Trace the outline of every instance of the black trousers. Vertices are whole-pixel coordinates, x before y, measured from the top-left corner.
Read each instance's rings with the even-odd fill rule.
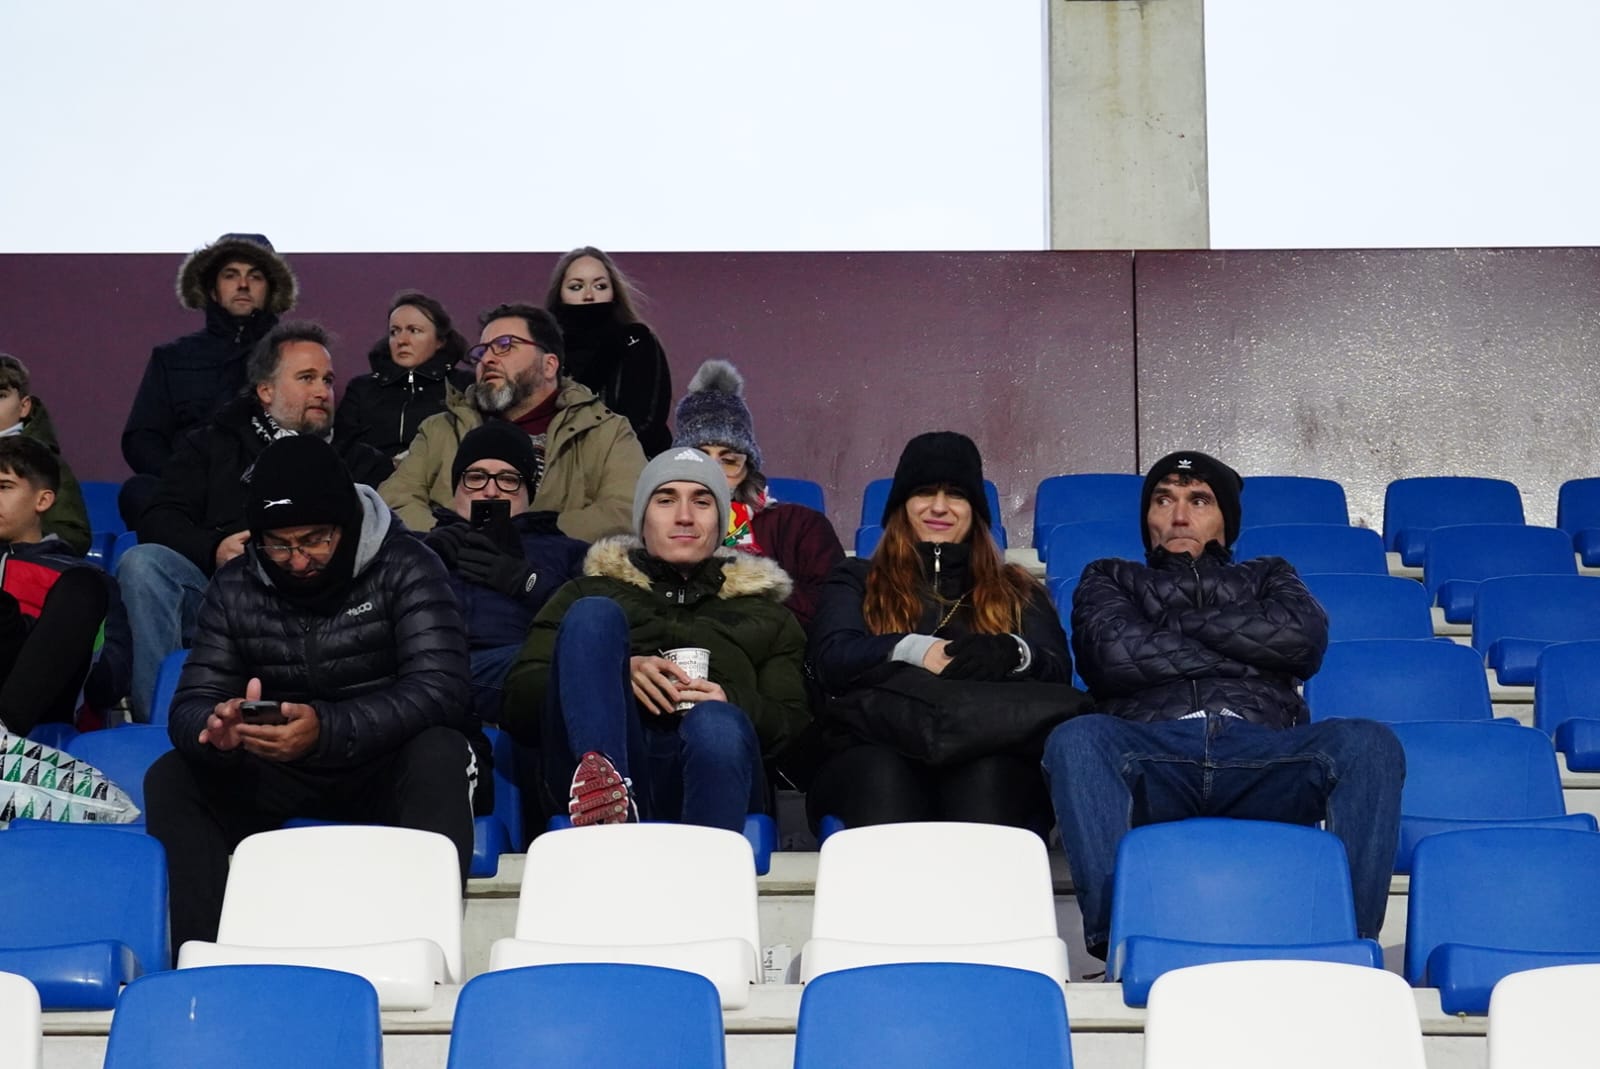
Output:
[[[849,827],[916,821],[959,821],[996,824],[1047,831],[1051,823],[1049,799],[1038,760],[1007,754],[991,755],[958,765],[936,769],[910,760],[885,746],[862,744],[844,750],[827,759],[818,770],[807,796],[808,817],[814,829],[825,815],[838,817]]]
[[[29,621],[11,595],[0,593],[0,699],[0,720],[11,733],[25,735],[39,723],[48,721],[73,722],[77,697],[91,665],[94,641],[107,612],[109,597],[103,577],[90,568],[74,568],[62,573],[47,594],[38,618]]]
[[[466,737],[451,728],[435,727],[423,731],[395,751],[354,768],[308,769],[247,756],[237,760],[209,762],[193,759],[178,751],[169,752],[151,766],[145,780],[147,831],[165,846],[168,863],[173,958],[185,940],[216,940],[231,850],[248,835],[280,827],[286,819],[300,817],[414,828],[445,834],[457,847],[463,886],[472,860],[474,812],[488,812],[492,797],[491,774],[476,758]]]

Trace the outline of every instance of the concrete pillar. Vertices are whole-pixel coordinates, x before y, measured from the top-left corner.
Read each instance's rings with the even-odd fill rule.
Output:
[[[1052,248],[1060,249],[1205,249],[1209,244],[1203,21],[1203,0],[1049,0]]]

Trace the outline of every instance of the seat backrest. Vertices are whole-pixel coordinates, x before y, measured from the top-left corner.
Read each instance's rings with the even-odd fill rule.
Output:
[[[1424,587],[1431,600],[1435,598],[1442,583],[1453,580],[1480,581],[1497,576],[1536,574],[1577,574],[1576,562],[1570,537],[1559,529],[1515,524],[1464,524],[1435,528],[1430,535],[1424,559]]]
[[[80,481],[79,485],[86,511],[90,530],[95,533],[119,534],[127,529],[118,507],[119,483],[106,481]]]
[[[994,825],[932,822],[895,824],[850,829],[834,834],[823,844],[818,862],[811,933],[812,937],[889,944],[971,944],[1057,936],[1052,877],[1043,841],[1031,831]]]
[[[1561,485],[1558,495],[1557,527],[1572,536],[1581,530],[1600,528],[1600,477],[1567,480]]]
[[[919,963],[870,966],[827,973],[808,982],[802,995],[795,1038],[794,1069],[834,1069],[851,1066],[873,1066],[885,1069],[952,1069],[973,1066],[1004,1066],[1008,1069],[1071,1069],[1072,1061],[1067,1014],[1061,986],[1038,972],[979,964]]]
[[[517,768],[522,760],[533,760],[533,756],[524,757],[510,735],[486,724],[483,731],[491,743],[494,767],[494,815],[504,823],[510,836],[513,852],[522,852],[527,845],[522,794],[518,781]]]
[[[232,965],[174,971],[144,976],[125,988],[112,1019],[104,1064],[105,1069],[164,1069],[171,1066],[227,1065],[230,1069],[378,1069],[382,1066],[380,1006],[372,984],[358,975],[330,970],[277,965]]]
[[[12,973],[0,972],[0,1064],[17,1069],[39,1069],[42,1063],[42,1029],[40,997],[34,985],[27,978]]]
[[[1397,576],[1349,573],[1303,573],[1302,578],[1309,590],[1323,606],[1328,616],[1330,642],[1375,638],[1430,639],[1434,633],[1429,601],[1420,584],[1411,579]]]
[[[89,732],[76,736],[67,746],[68,753],[99,770],[109,779],[123,789],[140,809],[144,808],[143,787],[144,775],[155,760],[173,748],[166,726],[146,724],[128,724],[119,727]]]
[[[1048,477],[1039,483],[1036,494],[1033,540],[1034,547],[1046,546],[1049,535],[1048,529],[1056,524],[1106,521],[1135,525],[1138,520],[1143,477],[1136,474],[1081,473]]]
[[[1354,905],[1345,848],[1336,836],[1314,828],[1252,820],[1196,818],[1135,828],[1122,839],[1115,864],[1110,941],[1113,951],[1131,936],[1243,944],[1285,944],[1331,942],[1357,938]]]
[[[1546,967],[1513,973],[1498,982],[1492,992],[1488,1014],[1488,1069],[1544,1069],[1573,1062],[1576,1051],[1593,1050],[1594,1039],[1593,1010],[1600,1002],[1600,964],[1581,964]]]
[[[171,704],[174,698],[189,651],[185,648],[166,654],[159,667],[150,706],[150,724],[163,725],[168,723]]]
[[[1349,515],[1345,492],[1339,483],[1328,479],[1298,476],[1255,475],[1244,478],[1240,496],[1242,529],[1247,530],[1255,526],[1304,523],[1349,525]]]
[[[1523,523],[1524,517],[1520,493],[1515,485],[1505,480],[1454,476],[1400,478],[1391,482],[1385,492],[1383,536],[1386,549],[1397,551],[1400,531],[1410,529],[1429,530],[1449,525],[1480,523]]]
[[[1144,1069],[1168,1069],[1227,1066],[1231,1069],[1278,1069],[1289,1064],[1301,1069],[1425,1069],[1424,1043],[1414,993],[1399,976],[1379,969],[1320,961],[1267,960],[1222,962],[1171,970],[1155,980],[1149,995],[1144,1032]]]
[[[428,938],[440,947],[450,976],[460,982],[462,959],[462,896],[458,855],[449,838],[434,832],[374,825],[329,825],[281,829],[248,836],[234,851],[228,878],[217,942],[256,947],[334,947]]]
[[[1588,831],[1519,827],[1462,830],[1428,836],[1417,844],[1412,860],[1408,899],[1404,975],[1415,986],[1423,981],[1429,955],[1440,945],[1450,943],[1534,951],[1600,951],[1600,911],[1595,908],[1595,886],[1600,883],[1600,834]]]
[[[1371,529],[1324,523],[1285,523],[1276,525],[1247,527],[1241,532],[1235,545],[1234,556],[1237,561],[1266,556],[1284,557],[1299,573],[1364,573],[1378,575],[1388,575],[1387,560],[1380,536]]]
[[[11,874],[0,890],[0,945],[11,949],[113,940],[129,946],[146,972],[170,968],[166,858],[161,843],[147,836],[118,829],[81,826],[34,829],[24,833],[0,833],[0,872]]]
[[[536,838],[528,849],[514,935],[519,939],[586,945],[656,945],[733,937],[746,939],[755,954],[761,950],[754,857],[749,841],[734,831],[685,825],[648,823],[585,827],[550,832]]]
[[[820,484],[811,480],[794,478],[768,477],[767,482],[770,493],[778,502],[802,505],[826,513],[824,489]]]
[[[1600,718],[1600,639],[1587,641],[1561,643],[1548,646],[1540,655],[1535,676],[1535,724],[1541,730],[1552,735],[1563,722],[1574,717]]]
[[[1600,639],[1600,578],[1592,576],[1549,575],[1501,576],[1485,580],[1479,586],[1473,617],[1473,646],[1485,654],[1494,642],[1502,638],[1518,638],[1554,642]]]
[[[1482,656],[1467,646],[1433,639],[1371,639],[1330,642],[1318,673],[1306,682],[1304,693],[1314,721],[1335,718],[1363,718],[1391,722],[1414,720],[1489,720],[1494,717]]]
[[[1046,556],[1046,575],[1051,578],[1078,578],[1087,564],[1095,560],[1111,557],[1143,561],[1145,557],[1145,550],[1136,524],[1128,518],[1107,520],[1061,523],[1050,528]]]
[[[492,1066],[651,1066],[720,1069],[725,1065],[723,1017],[717,989],[708,979],[694,973],[642,965],[605,963],[542,965],[481,974],[465,984],[458,997],[451,1034],[447,1069],[481,1069]],[[649,897],[647,884],[633,887],[641,900]],[[568,835],[564,830],[538,839]]]
[[[1490,720],[1473,722],[1416,722],[1391,725],[1406,754],[1406,772],[1400,811],[1407,816],[1465,819],[1518,819],[1563,815],[1566,811],[1559,770],[1552,741],[1544,732],[1518,725]]]

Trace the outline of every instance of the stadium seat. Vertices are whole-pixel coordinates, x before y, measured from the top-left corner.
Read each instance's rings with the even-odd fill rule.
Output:
[[[324,969],[274,965],[235,965],[161,973],[136,980],[125,992],[112,1019],[103,1069],[166,1069],[179,1066],[226,1066],[231,1069],[382,1069],[380,1005],[372,985],[357,975]]]
[[[1336,481],[1315,477],[1255,475],[1244,478],[1240,498],[1242,531],[1258,526],[1289,524],[1324,524],[1348,526],[1350,521],[1344,488]]]
[[[1514,973],[1499,981],[1492,990],[1488,1012],[1488,1069],[1547,1069],[1573,1063],[1593,1054],[1596,1037],[1592,1014],[1600,1002],[1600,964],[1557,965]]]
[[[1587,772],[1600,771],[1600,639],[1584,642],[1559,643],[1545,647],[1538,658],[1535,680],[1535,724],[1541,730],[1553,736],[1557,751],[1566,756],[1568,769]]]
[[[1600,577],[1531,575],[1493,578],[1480,583],[1473,619],[1473,647],[1483,654],[1503,685],[1533,685],[1539,653],[1547,646],[1560,642],[1600,639]]]
[[[880,525],[884,507],[888,499],[893,480],[889,477],[869,482],[863,493],[861,527]],[[993,522],[992,529],[996,540],[1002,549],[1007,547],[1007,539],[998,492],[994,483],[986,479],[984,483],[985,493]]]
[[[166,856],[160,843],[147,836],[94,827],[49,827],[0,834],[0,870],[9,874],[0,897],[0,971],[23,975],[33,983],[46,1010],[108,1009],[115,1005],[119,988],[144,973],[170,967]]]
[[[79,482],[90,528],[93,532],[120,533],[127,529],[119,510],[117,500],[121,485],[113,481],[101,481],[85,480]]]
[[[802,950],[802,979],[805,983],[827,973],[867,965],[917,961],[949,961],[1009,966],[1039,972],[1060,983],[1067,979],[1066,945],[1058,936],[1052,878],[1042,838],[1030,831],[994,825],[928,822],[893,824],[842,830],[830,836],[821,848],[816,877],[811,937]]]
[[[1071,644],[1072,628],[1071,619],[1073,596],[1079,581],[1079,575],[1062,576],[1046,580],[1052,601],[1056,605],[1058,618],[1067,639],[1067,647],[1073,658],[1072,685],[1081,690],[1088,689],[1080,674],[1077,658]]]
[[[162,661],[158,671],[150,707],[150,724],[167,725],[170,707],[177,690],[183,666],[186,661],[189,652],[186,648],[168,653]]]
[[[484,724],[484,731],[492,746],[494,769],[494,797],[493,816],[506,827],[511,852],[523,852],[529,840],[524,813],[524,800],[520,786],[518,769],[521,761],[516,745],[510,736],[492,725]]]
[[[333,825],[275,830],[246,837],[233,852],[217,942],[188,941],[179,950],[179,968],[232,964],[287,964],[339,969],[365,976],[377,990],[383,1009],[426,1009],[432,1004],[434,984],[459,982],[462,974],[462,900],[458,859],[454,845],[444,835],[412,829],[379,826]]]
[[[767,481],[769,493],[780,503],[791,503],[805,506],[826,514],[824,489],[820,484],[811,480],[793,478],[769,477]]]
[[[1401,822],[1395,872],[1410,872],[1417,843],[1436,833],[1489,826],[1533,826],[1595,831],[1596,819],[1588,813],[1567,814],[1555,753],[1547,734],[1511,722],[1479,721],[1473,722],[1412,722],[1391,725],[1406,752],[1406,774],[1401,803]]]
[[[1006,1069],[1070,1069],[1073,1065],[1068,1021],[1061,985],[1032,971],[986,965],[926,962],[870,966],[829,973],[809,983],[802,994],[795,1037],[794,1069],[965,1069],[977,1066],[1002,1066]]]
[[[1494,985],[1509,973],[1555,965],[1600,962],[1600,906],[1594,891],[1600,880],[1600,835],[1570,830],[1514,827],[1467,830],[1430,837],[1417,845],[1409,884],[1404,975],[1413,986],[1437,987],[1444,1013],[1485,1014]]]
[[[1170,971],[1155,982],[1150,994],[1144,1029],[1144,1069],[1283,1069],[1427,1069],[1416,998],[1401,978],[1384,970],[1320,961],[1270,960],[1207,964]]]
[[[1585,566],[1600,566],[1600,478],[1585,478],[1566,481],[1560,488],[1558,496],[1557,526],[1571,537],[1575,549]]]
[[[750,985],[760,981],[756,876],[751,851],[743,837],[730,831],[679,824],[647,823],[597,826],[544,834],[533,841],[528,850],[513,937],[495,940],[490,953],[490,969],[577,962],[608,962],[656,966],[698,973],[715,983],[723,1008],[736,1009],[748,1005]]]
[[[119,727],[90,732],[77,736],[66,748],[70,755],[91,765],[124,790],[140,809],[144,809],[143,787],[145,774],[153,762],[173,747],[166,726],[127,724]],[[136,824],[144,824],[142,813]]]
[[[483,1069],[519,1066],[608,1067],[647,1066],[720,1069],[726,1064],[723,1019],[715,986],[701,975],[674,969],[619,963],[575,963],[542,965],[481,974],[467,983],[459,994],[452,1028],[447,1069]]]
[[[42,1030],[40,998],[36,989],[26,977],[0,971],[0,1063],[13,1069],[39,1069],[42,1064]]]
[[[60,750],[65,750],[78,735],[74,725],[63,722],[50,721],[36,724],[26,737],[31,741]]]
[[[757,876],[766,875],[770,870],[771,858],[777,847],[777,825],[772,816],[764,813],[747,814],[741,833],[752,847]],[[549,818],[546,825],[547,832],[570,829],[573,825],[569,815],[557,814]],[[673,823],[668,821],[646,821],[643,823]]]
[[[1470,648],[1452,642],[1427,639],[1370,639],[1330,642],[1318,673],[1305,683],[1304,694],[1314,721],[1336,718],[1362,718],[1390,722],[1426,720],[1493,720],[1493,709],[1481,656]]]
[[[1093,561],[1110,557],[1144,561],[1145,549],[1137,526],[1130,517],[1118,520],[1108,520],[1062,523],[1052,526],[1048,538],[1048,553],[1044,556],[1047,578],[1079,578],[1085,566]]]
[[[1389,484],[1385,493],[1383,535],[1386,549],[1398,553],[1406,566],[1421,566],[1424,560],[1429,532],[1438,527],[1460,524],[1497,523],[1524,523],[1524,515],[1520,493],[1515,485],[1505,480],[1467,477],[1440,476],[1397,479]]]
[[[1360,573],[1388,576],[1388,567],[1381,537],[1371,529],[1323,523],[1284,523],[1275,525],[1246,527],[1239,536],[1234,548],[1234,558],[1241,561],[1266,556],[1282,557],[1300,573]]]
[[[1383,575],[1341,573],[1302,575],[1304,582],[1328,614],[1330,643],[1366,639],[1430,639],[1435,634],[1428,599],[1420,583],[1408,578]]]
[[[1470,623],[1478,585],[1485,579],[1501,576],[1538,574],[1577,575],[1576,562],[1568,535],[1555,528],[1510,524],[1464,524],[1437,528],[1431,533],[1424,559],[1424,586],[1431,601],[1440,606],[1448,623]]]
[[[1033,545],[1047,564],[1051,528],[1057,524],[1104,521],[1119,522],[1136,528],[1139,516],[1143,476],[1134,474],[1113,474],[1088,473],[1052,476],[1041,481],[1037,487],[1033,531]]]
[[[1107,978],[1122,982],[1125,1003],[1143,1007],[1157,978],[1173,969],[1219,961],[1290,958],[1338,962],[1382,968],[1382,950],[1374,940],[1357,938],[1352,888],[1344,844],[1331,833],[1314,828],[1272,822],[1218,818],[1193,818],[1135,828],[1122,838],[1116,859]]]
[[[854,550],[857,557],[870,559],[882,537],[882,527],[878,525],[866,525],[857,529],[854,541]]]

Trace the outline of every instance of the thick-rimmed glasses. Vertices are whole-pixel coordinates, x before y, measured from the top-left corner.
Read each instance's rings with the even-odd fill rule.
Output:
[[[259,546],[263,554],[274,563],[283,564],[289,563],[297,553],[303,556],[309,561],[318,562],[326,560],[332,553],[333,544],[339,534],[337,528],[331,528],[320,534],[315,534],[296,543],[263,543]]]
[[[471,365],[476,365],[490,352],[497,356],[507,355],[517,344],[525,344],[537,348],[537,342],[511,334],[506,334],[491,339],[487,342],[476,345],[467,350],[466,361]]]
[[[468,468],[462,472],[461,482],[464,489],[474,492],[484,490],[492,479],[501,492],[514,495],[522,490],[524,483],[522,476],[514,471],[504,471],[493,473],[478,468]]]

